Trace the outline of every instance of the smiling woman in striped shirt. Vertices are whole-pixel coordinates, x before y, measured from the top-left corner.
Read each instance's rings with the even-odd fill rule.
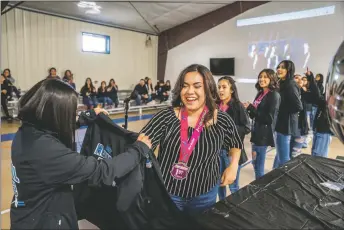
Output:
[[[236,178],[241,150],[243,146],[233,121],[227,113],[217,110],[216,100],[218,97],[216,84],[211,73],[206,67],[194,64],[188,67],[182,71],[176,83],[173,94],[172,108],[164,109],[157,113],[143,129],[140,133],[145,133],[152,141],[152,145],[153,151],[159,144],[158,160],[160,164],[163,178],[168,191],[172,199],[180,210],[187,212],[191,214],[204,211],[216,203],[217,192],[219,186],[225,186],[231,184]],[[221,176],[220,174],[220,161],[219,152],[222,148],[227,150],[233,161]]]

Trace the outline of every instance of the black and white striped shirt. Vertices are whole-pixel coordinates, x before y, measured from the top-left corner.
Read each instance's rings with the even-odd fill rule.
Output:
[[[180,151],[180,132],[181,128],[180,121],[171,107],[158,112],[143,129],[141,132],[150,137],[152,141],[152,148],[154,151],[159,144],[159,149],[158,160],[160,164],[165,185],[169,193],[173,195],[185,198],[192,198],[208,192],[217,184],[220,183],[220,162],[219,151],[223,149],[238,148],[242,150],[243,146],[233,121],[228,114],[221,111],[218,112],[216,123],[203,129],[202,133],[188,162],[189,172],[188,177],[183,180],[176,180],[170,174],[173,164],[178,162]],[[188,138],[190,138],[193,132],[193,128],[188,127]]]

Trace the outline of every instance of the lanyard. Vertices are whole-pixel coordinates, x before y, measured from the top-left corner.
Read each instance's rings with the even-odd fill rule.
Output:
[[[187,163],[190,157],[191,156],[196,144],[197,143],[203,129],[203,124],[204,118],[207,112],[208,112],[208,109],[205,105],[204,109],[201,114],[196,125],[191,137],[189,141],[188,140],[188,122],[187,120],[188,116],[187,111],[183,108],[181,108],[181,147],[180,151],[179,162]]]
[[[228,105],[223,103],[224,102],[221,102],[219,108],[221,111],[226,112],[228,110],[229,106]]]
[[[266,90],[268,91],[262,93],[253,103],[253,105],[256,109],[257,108],[259,104],[260,104],[262,100],[267,94],[268,92],[269,94],[270,90]]]

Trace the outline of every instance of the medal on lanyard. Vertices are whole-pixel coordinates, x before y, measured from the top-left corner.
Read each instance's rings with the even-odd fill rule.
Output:
[[[203,124],[204,118],[209,108],[205,107],[201,114],[190,139],[188,143],[188,132],[187,111],[183,108],[181,108],[181,144],[180,154],[178,163],[173,164],[172,168],[170,173],[172,177],[178,180],[183,180],[187,177],[189,172],[189,168],[187,165],[189,159],[201,134],[204,125]]]

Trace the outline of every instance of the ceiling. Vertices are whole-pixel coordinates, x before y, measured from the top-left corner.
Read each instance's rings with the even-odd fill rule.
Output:
[[[108,2],[97,1],[84,3],[80,5],[80,2],[64,1],[60,2],[52,1],[43,1],[39,2],[29,1],[24,2],[18,5],[17,8],[69,18],[126,29],[156,35],[166,30],[215,10],[235,1],[214,1],[216,0],[185,2],[174,0],[166,1],[168,0],[154,1]],[[19,3],[11,0],[10,5]],[[90,7],[81,7],[86,5]]]

